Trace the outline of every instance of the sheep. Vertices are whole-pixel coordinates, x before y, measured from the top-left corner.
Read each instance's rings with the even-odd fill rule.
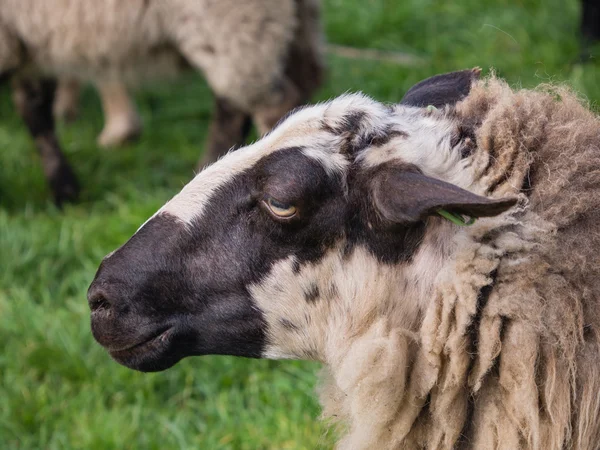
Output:
[[[600,6],[596,0],[582,0],[581,11],[581,34],[584,40],[584,45],[587,44],[597,43],[600,39]]]
[[[243,143],[253,121],[260,133],[265,133],[290,109],[306,102],[321,82],[323,66],[321,52],[322,34],[319,21],[320,0],[131,0],[127,1],[63,0],[5,0],[0,3],[0,77],[12,76],[17,107],[36,142],[49,183],[58,204],[76,198],[79,188],[76,178],[61,151],[54,133],[52,106],[56,84],[54,77],[94,82],[106,98],[116,99],[112,109],[106,111],[110,119],[112,110],[136,114],[124,88],[124,83],[134,83],[149,77],[168,76],[189,65],[203,73],[215,96],[215,108],[203,163],[214,160],[231,148]],[[119,125],[112,126],[109,119],[106,131]]]
[[[141,371],[164,371],[186,356],[215,354],[262,358],[315,360],[325,365],[320,394],[324,417],[341,423],[338,449],[487,449],[592,450],[600,447],[600,258],[600,120],[567,88],[551,86],[515,91],[493,75],[481,80],[479,68],[432,77],[411,88],[399,105],[383,105],[362,94],[350,94],[294,112],[259,142],[230,153],[204,170],[137,230],[128,242],[104,258],[88,291],[93,336],[119,364]]]

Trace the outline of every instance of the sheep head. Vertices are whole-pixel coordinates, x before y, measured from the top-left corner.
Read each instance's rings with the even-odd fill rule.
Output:
[[[473,140],[452,108],[467,92],[478,71],[474,70],[433,77],[413,87],[401,105],[386,106],[359,94],[343,96],[329,102],[295,111],[259,142],[231,153],[198,174],[188,185],[143,225],[127,243],[104,259],[88,292],[94,336],[120,364],[143,371],[163,370],[189,355],[224,354],[252,357],[313,359],[327,362],[333,357],[328,348],[337,348],[382,314],[397,318],[397,326],[415,329],[440,262],[451,250],[450,237],[461,229],[438,216],[439,209],[474,217],[495,216],[515,205],[515,198],[490,198],[470,192],[473,182],[468,163]]]

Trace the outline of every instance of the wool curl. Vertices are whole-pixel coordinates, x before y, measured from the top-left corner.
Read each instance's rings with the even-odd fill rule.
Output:
[[[453,248],[434,284],[433,293],[416,331],[393,328],[394,318],[382,317],[352,341],[340,363],[327,367],[320,393],[324,417],[343,424],[340,449],[491,449],[590,450],[600,448],[600,339],[600,276],[600,258],[596,257],[600,242],[600,121],[577,96],[564,87],[542,86],[536,90],[514,90],[494,76],[474,83],[471,92],[453,111],[462,123],[474,129],[477,146],[471,157],[472,191],[495,197],[517,195],[522,199],[518,207],[498,217],[481,219],[473,227],[459,229],[453,237]]]

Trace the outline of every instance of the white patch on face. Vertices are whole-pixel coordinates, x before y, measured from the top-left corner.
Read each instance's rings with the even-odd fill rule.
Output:
[[[390,117],[390,109],[384,105],[371,99],[362,93],[355,94],[343,95],[326,104],[326,110],[324,116],[327,125],[334,129],[344,125],[344,121],[347,115],[353,113],[362,113],[359,129],[351,130],[356,134],[360,134],[370,131],[379,131],[385,129]]]
[[[323,146],[318,147],[311,147],[303,149],[302,153],[306,156],[319,162],[324,168],[329,175],[343,173],[349,164],[349,161],[344,156],[339,153],[332,153]],[[339,139],[330,139],[332,145],[338,147],[339,145]]]
[[[431,287],[443,260],[429,242],[425,242],[428,248],[416,254],[414,263],[382,264],[366,248],[358,247],[349,255],[344,255],[343,246],[330,250],[318,262],[303,265],[298,273],[293,270],[295,258],[290,257],[275,264],[268,276],[250,288],[252,298],[263,313],[267,324],[267,344],[262,357],[274,359],[310,359],[334,364],[333,359],[343,356],[345,348],[351,344],[353,339],[365,332],[376,319],[384,318],[391,327],[416,332],[420,315],[430,300]],[[306,298],[307,291],[318,289],[318,297],[310,301]]]
[[[204,208],[212,194],[219,188],[231,180],[237,175],[256,164],[260,159],[276,150],[259,142],[228,154],[220,160],[204,169],[171,200],[159,210],[158,214],[164,212],[176,217],[187,224],[191,224],[194,218],[201,216]]]
[[[417,166],[425,175],[452,183],[458,186],[465,188],[472,184],[472,176],[465,168],[467,161],[462,159],[459,151],[451,147],[450,143],[453,135],[456,131],[456,123],[445,117],[442,111],[427,113],[421,108],[397,106],[394,111],[392,122],[395,130],[402,131],[408,135],[393,139],[383,146],[375,148],[369,148],[359,155],[358,159],[367,167],[374,167],[390,161],[397,160]]]

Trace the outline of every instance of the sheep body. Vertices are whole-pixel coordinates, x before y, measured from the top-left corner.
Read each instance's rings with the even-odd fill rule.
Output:
[[[246,108],[271,91],[271,86],[283,73],[285,66],[285,56],[297,26],[295,2],[270,0],[260,3],[260,9],[256,1],[242,1],[134,0],[126,2],[111,0],[104,2],[64,0],[53,0],[40,3],[32,0],[6,0],[0,6],[0,32],[4,37],[0,53],[0,72],[17,68],[18,64],[28,62],[45,74],[71,77],[98,82],[107,81],[136,81],[145,76],[163,76],[176,73],[182,66],[182,57],[204,73],[216,94]],[[17,51],[22,45],[27,55]],[[18,61],[17,55],[28,60]]]

